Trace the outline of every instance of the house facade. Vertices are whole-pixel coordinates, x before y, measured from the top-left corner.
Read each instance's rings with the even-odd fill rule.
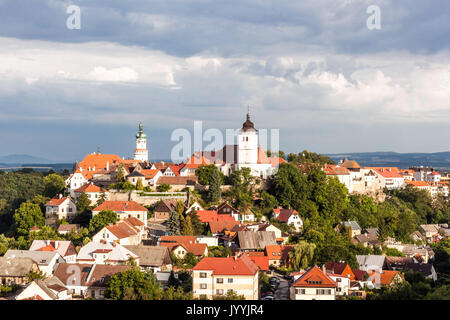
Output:
[[[193,281],[193,294],[194,298],[199,298],[203,297],[210,299],[216,296],[226,295],[229,290],[232,290],[239,295],[243,295],[246,300],[257,300],[259,287],[258,272],[258,268],[247,256],[243,255],[239,257],[219,258],[206,257],[202,259],[193,269],[192,277]]]

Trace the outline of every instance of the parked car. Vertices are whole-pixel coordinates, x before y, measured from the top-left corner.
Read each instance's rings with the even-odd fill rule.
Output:
[[[275,299],[274,296],[272,296],[268,295],[270,296],[265,296],[260,299],[262,300],[274,300]]]

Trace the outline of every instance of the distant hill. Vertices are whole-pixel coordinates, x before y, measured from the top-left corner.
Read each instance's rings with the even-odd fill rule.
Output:
[[[364,153],[350,153],[324,154],[337,162],[345,157],[346,157],[350,160],[354,160],[365,166],[395,166],[401,168],[407,168],[415,166],[427,166],[435,168],[447,169],[450,168],[450,152],[426,153],[407,153],[385,152],[368,152]]]
[[[0,156],[0,163],[5,164],[20,164],[41,163],[55,163],[58,161],[54,161],[47,159],[43,158],[29,155],[25,154],[14,154],[12,155]]]

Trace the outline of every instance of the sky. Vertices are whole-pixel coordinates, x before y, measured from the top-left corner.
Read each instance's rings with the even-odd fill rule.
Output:
[[[281,151],[296,153],[304,149],[321,153],[388,151],[405,152],[437,152],[450,150],[450,3],[446,0],[273,0],[229,0],[225,1],[195,0],[0,0],[0,155],[28,154],[54,160],[69,161],[80,160],[100,146],[101,152],[132,157],[139,120],[143,122],[151,159],[168,159],[176,142],[171,140],[171,133],[178,128],[193,130],[195,120],[203,121],[203,128],[234,129],[242,126],[249,104],[252,120],[258,129],[279,129]],[[72,5],[80,7],[80,29],[69,29],[67,8]],[[380,29],[369,29],[366,22],[372,15],[366,8],[375,4],[380,10]]]

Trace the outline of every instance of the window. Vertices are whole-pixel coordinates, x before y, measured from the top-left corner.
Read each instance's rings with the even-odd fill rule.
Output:
[[[296,294],[305,294],[306,290],[304,289],[296,289]]]
[[[69,212],[72,212],[72,208],[69,208]]]
[[[207,289],[207,284],[200,284],[200,289]]]
[[[228,283],[233,283],[233,278],[228,278]]]
[[[341,282],[341,278],[336,278],[336,282]]]
[[[216,292],[217,295],[223,295],[224,291],[223,289],[217,289]]]
[[[202,272],[201,274],[200,272],[200,278],[206,278],[207,276],[207,274]]]
[[[216,282],[222,284],[223,282],[223,278],[217,278]]]

